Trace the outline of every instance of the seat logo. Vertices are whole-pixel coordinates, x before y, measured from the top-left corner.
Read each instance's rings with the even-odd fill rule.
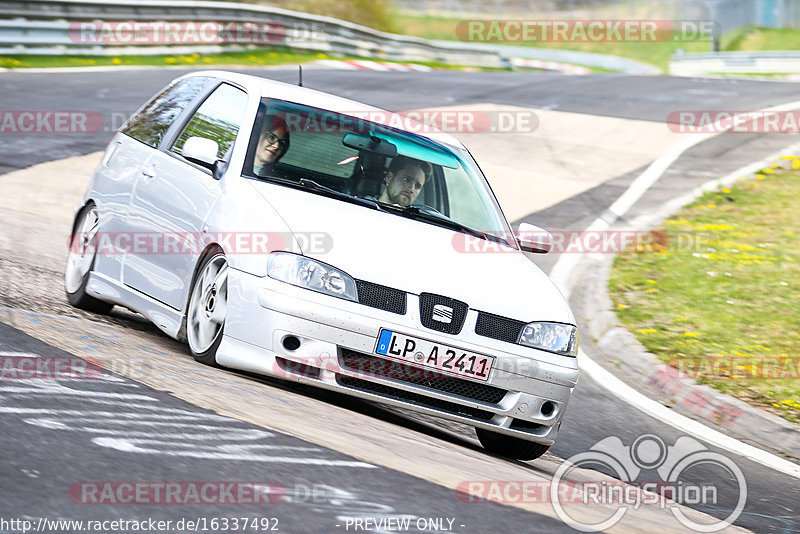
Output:
[[[451,323],[453,316],[453,308],[452,308],[439,304],[434,305],[432,315],[432,320],[448,324]]]

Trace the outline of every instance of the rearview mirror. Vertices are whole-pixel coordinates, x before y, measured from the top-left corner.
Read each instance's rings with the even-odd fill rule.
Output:
[[[376,154],[394,158],[397,154],[397,146],[386,140],[376,136],[365,136],[352,133],[347,133],[341,142],[346,146],[361,151],[365,151]]]
[[[546,253],[550,251],[552,244],[552,236],[550,232],[540,227],[527,223],[520,223],[518,230],[515,236],[522,251],[534,253]]]

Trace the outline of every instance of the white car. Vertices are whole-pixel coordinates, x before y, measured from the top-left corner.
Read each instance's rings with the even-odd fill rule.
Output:
[[[76,213],[65,276],[66,293],[72,305],[102,313],[119,304],[144,315],[168,335],[185,341],[198,361],[297,381],[471,425],[486,449],[517,459],[535,459],[553,444],[577,378],[577,328],[569,306],[552,281],[521,252],[547,252],[550,234],[528,224],[512,232],[483,174],[465,147],[452,136],[376,108],[309,89],[240,74],[210,70],[180,77],[147,103],[114,135]]]

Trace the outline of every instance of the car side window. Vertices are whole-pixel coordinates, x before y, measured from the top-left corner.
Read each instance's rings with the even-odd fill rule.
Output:
[[[178,116],[186,107],[201,91],[211,78],[202,76],[183,79],[165,90],[152,100],[134,117],[124,127],[121,132],[154,148],[158,147],[165,134]]]
[[[217,158],[223,159],[236,138],[247,104],[247,95],[244,91],[227,84],[222,84],[204,101],[187,123],[171,148],[171,152],[181,155],[184,144],[191,137],[198,136],[216,141],[218,145]]]

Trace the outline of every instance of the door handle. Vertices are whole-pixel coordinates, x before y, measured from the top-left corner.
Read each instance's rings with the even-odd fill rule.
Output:
[[[156,174],[156,169],[152,166],[143,166],[141,170],[141,174],[149,178],[154,178]]]

